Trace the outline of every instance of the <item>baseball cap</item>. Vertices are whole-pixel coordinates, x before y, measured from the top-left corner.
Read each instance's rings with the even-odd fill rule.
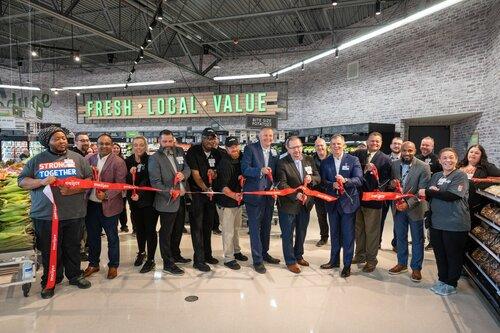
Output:
[[[225,146],[228,147],[236,145],[239,145],[239,139],[233,136],[230,136],[226,138],[225,142]]]
[[[215,131],[211,128],[205,128],[202,132],[202,136],[205,137],[212,136],[216,136],[216,135]]]

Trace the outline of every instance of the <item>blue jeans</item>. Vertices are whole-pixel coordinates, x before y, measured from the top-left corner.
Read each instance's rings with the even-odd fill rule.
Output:
[[[247,203],[245,204],[248,218],[248,222],[252,255],[253,263],[254,265],[261,264],[269,249],[271,224],[274,206],[275,205],[267,204],[260,206],[255,206]]]
[[[410,266],[412,270],[421,270],[424,254],[424,225],[423,220],[411,221],[406,212],[395,211],[394,220],[394,228],[396,233],[397,247],[397,253],[398,263],[407,267],[408,261],[408,228],[409,226],[412,240],[412,256]]]
[[[304,249],[304,243],[310,216],[310,212],[305,207],[301,207],[299,214],[288,214],[284,212],[279,212],[279,222],[282,235],[282,247],[286,265],[291,265],[297,263],[297,260],[303,259]],[[294,231],[295,229],[295,245],[293,239]]]
[[[119,265],[119,248],[118,225],[119,214],[111,217],[104,216],[101,203],[97,203],[89,200],[87,214],[85,221],[88,236],[89,250],[89,266],[95,267],[99,267],[101,248],[101,232],[103,228],[105,231],[108,243],[108,256],[109,260],[108,267],[112,267],[117,268]]]
[[[328,210],[328,218],[330,225],[330,235],[331,245],[330,264],[335,264],[339,263],[340,250],[342,244],[343,252],[343,265],[348,268],[351,264],[354,253],[355,231],[355,217],[356,213],[343,213],[340,207],[336,206],[334,210]]]

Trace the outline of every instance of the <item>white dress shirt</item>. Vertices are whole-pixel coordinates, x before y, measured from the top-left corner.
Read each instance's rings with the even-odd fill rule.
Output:
[[[334,159],[335,165],[336,173],[337,175],[341,174],[338,172],[340,172],[341,162],[343,157],[343,153],[342,154],[339,158],[338,158],[333,155],[332,155]]]
[[[265,148],[261,146],[263,152],[264,158],[264,166],[267,167],[268,167],[269,163],[269,159],[270,149],[271,149],[270,147],[266,149]]]
[[[98,154],[97,169],[99,173],[99,179],[96,181],[100,181],[100,174],[106,161],[110,154],[107,155],[101,158],[100,154],[99,156]],[[92,189],[91,193],[89,197],[89,198],[91,201],[101,203],[102,201],[96,197],[96,189]]]

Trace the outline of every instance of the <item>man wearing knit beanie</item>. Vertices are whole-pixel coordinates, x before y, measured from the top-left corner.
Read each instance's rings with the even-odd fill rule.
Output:
[[[49,264],[51,237],[52,213],[52,204],[43,192],[45,186],[54,183],[56,179],[71,177],[83,179],[91,179],[92,171],[88,162],[80,155],[68,149],[67,130],[56,126],[51,126],[41,130],[38,137],[40,142],[47,149],[28,161],[18,178],[18,183],[20,187],[31,191],[31,207],[30,214],[35,230],[37,248],[42,252],[43,274],[41,279],[42,289],[41,298],[51,298],[54,294],[54,289],[46,289]],[[52,191],[59,215],[59,233],[57,253],[56,283],[61,283],[65,274],[70,284],[82,289],[88,289],[91,285],[82,275],[80,268],[80,241],[83,223],[86,215],[85,190],[53,187]]]

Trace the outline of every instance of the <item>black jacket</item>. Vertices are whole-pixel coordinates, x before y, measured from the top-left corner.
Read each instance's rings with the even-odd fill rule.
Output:
[[[433,153],[430,154],[424,157],[421,153],[415,156],[415,157],[420,160],[428,164],[430,168],[431,172],[431,174],[442,171],[442,167],[440,163],[439,164],[439,159],[437,155]]]
[[[475,212],[478,208],[482,208],[481,206],[483,202],[485,202],[484,198],[481,195],[477,194],[476,189],[484,189],[492,185],[489,183],[475,183],[469,180],[469,199],[468,201],[471,212]],[[496,177],[500,176],[500,169],[491,163],[488,163],[484,165],[477,165],[476,170],[474,173],[473,178],[479,178]]]
[[[135,183],[136,186],[151,186],[150,183],[148,169],[148,165],[149,155],[145,152],[141,157],[141,162],[139,163],[136,162],[134,154],[126,158],[127,173],[126,180],[127,184],[133,184],[132,180],[132,176],[129,170],[133,167],[137,168]],[[153,206],[155,192],[149,191],[136,191],[139,196],[139,200],[135,201],[131,200],[132,191],[127,191],[127,196],[129,204],[131,208],[141,208]]]
[[[228,154],[224,154],[221,159],[217,167],[217,178],[215,181],[215,185],[213,189],[216,191],[222,191],[224,187],[228,187],[231,191],[236,192],[241,192],[241,188],[239,180],[239,176],[242,175],[241,168],[241,153],[239,158],[235,160],[231,158]],[[238,207],[238,203],[234,199],[222,194],[215,196],[216,203],[220,206],[225,207]],[[244,203],[241,201],[240,205]]]
[[[303,181],[300,179],[300,175],[291,156],[287,154],[287,156],[279,160],[276,169],[277,176],[275,181],[278,181],[278,189],[295,188],[303,185]],[[288,214],[298,214],[302,205],[296,198],[297,193],[293,193],[287,196],[282,196],[278,197],[278,210],[282,211]],[[303,175],[304,177],[309,174],[312,178],[311,187],[320,183],[321,179],[317,168],[312,157],[304,155],[302,161]],[[305,206],[308,210],[311,210],[314,203],[314,199],[308,196]]]

